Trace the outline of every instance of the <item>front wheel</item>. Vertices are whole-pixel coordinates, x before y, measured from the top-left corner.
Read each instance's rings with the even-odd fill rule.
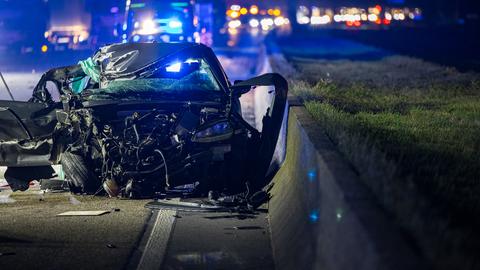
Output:
[[[88,165],[84,157],[80,155],[66,152],[62,154],[61,162],[62,166],[65,176],[65,178],[72,193],[89,194],[93,194],[100,188],[101,184],[96,176]]]

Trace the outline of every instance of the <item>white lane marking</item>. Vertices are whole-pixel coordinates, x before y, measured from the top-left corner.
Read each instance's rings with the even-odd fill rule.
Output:
[[[175,210],[159,210],[152,230],[139,263],[136,270],[142,270],[159,269],[162,265],[167,249],[168,241],[174,226],[175,218],[177,211]]]

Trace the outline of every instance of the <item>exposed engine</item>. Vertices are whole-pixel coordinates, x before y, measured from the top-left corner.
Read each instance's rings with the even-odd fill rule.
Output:
[[[228,189],[233,192],[244,187],[247,175],[243,169],[246,165],[248,149],[256,139],[241,123],[225,117],[225,112],[219,108],[187,106],[175,112],[157,109],[128,111],[117,110],[114,114],[94,114],[92,109],[83,108],[69,112],[69,119],[57,131],[61,138],[70,138],[70,141],[65,143],[68,152],[84,156],[100,181],[98,182],[110,196],[123,196],[131,198],[150,197],[182,185],[188,185],[203,193],[211,190],[224,191]],[[106,119],[95,119],[92,115],[111,115]]]

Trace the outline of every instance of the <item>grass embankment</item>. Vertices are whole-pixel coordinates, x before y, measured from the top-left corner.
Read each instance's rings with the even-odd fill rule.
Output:
[[[442,264],[445,269],[460,262],[469,265],[462,257],[467,255],[470,244],[480,242],[472,239],[476,224],[480,223],[480,75],[476,73],[461,73],[455,70],[408,57],[387,55],[361,61],[340,59],[326,60],[321,56],[309,56],[295,48],[284,46],[282,50],[297,73],[290,78],[292,93],[304,99],[306,108],[321,125],[377,196],[384,207],[395,216],[397,221],[414,235],[423,252],[431,259],[438,260],[435,264]],[[471,241],[465,246],[463,240]]]
[[[396,177],[409,177],[424,191],[459,209],[480,211],[480,76],[476,74],[467,74],[406,57],[393,56],[371,61],[327,60],[314,60],[294,57],[289,60],[301,75],[293,83],[293,93],[306,100],[306,108],[313,116],[324,124],[330,136],[339,144],[346,135],[355,137],[384,153],[387,160],[395,162]],[[369,168],[356,168],[361,172]]]
[[[480,182],[480,156],[478,152],[480,148],[480,98],[468,89],[452,91],[445,89],[433,89],[423,93],[388,93],[377,91],[362,85],[354,85],[347,87],[339,87],[332,83],[320,82],[301,95],[309,97],[305,107],[314,117],[325,124],[330,135],[338,140],[346,134],[364,138],[373,146],[386,154],[387,159],[395,161],[397,166],[397,176],[410,177],[422,188],[436,197],[445,199],[461,210],[479,210]]]

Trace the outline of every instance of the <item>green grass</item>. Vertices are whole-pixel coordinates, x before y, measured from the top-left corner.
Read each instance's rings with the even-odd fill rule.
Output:
[[[398,169],[397,177],[412,177],[421,188],[437,198],[444,200],[456,208],[467,210],[480,210],[478,197],[480,193],[480,125],[480,91],[474,83],[469,87],[458,89],[436,89],[432,88],[422,92],[404,90],[401,94],[389,89],[373,90],[365,85],[357,84],[339,87],[334,83],[321,80],[316,84],[307,88],[305,83],[295,83],[294,92],[306,100],[306,108],[316,119],[324,124],[330,136],[338,142],[343,134],[363,139],[367,143],[385,153],[388,160],[394,160]]]

